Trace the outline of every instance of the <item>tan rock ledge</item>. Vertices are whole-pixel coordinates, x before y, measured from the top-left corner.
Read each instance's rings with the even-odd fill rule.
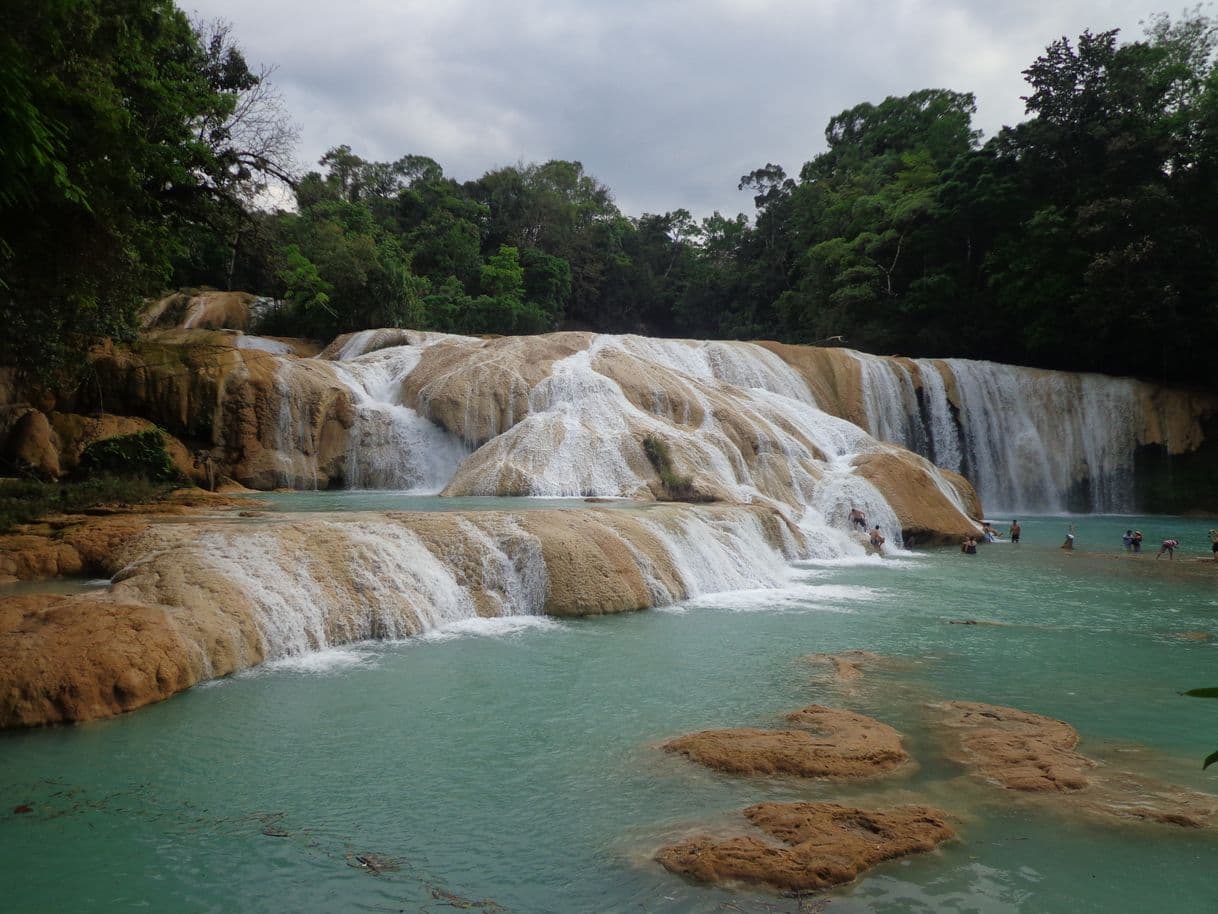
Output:
[[[904,806],[881,810],[867,810],[828,803],[763,803],[744,809],[744,816],[773,841],[749,835],[722,840],[702,836],[662,848],[654,858],[670,871],[701,882],[716,883],[742,882],[765,885],[783,891],[803,891],[821,889],[853,881],[860,873],[883,861],[930,850],[955,835],[941,810],[923,806]]]
[[[909,757],[902,747],[900,734],[892,728],[871,718],[853,712],[813,705],[786,716],[787,720],[801,729],[771,730],[750,728],[709,730],[678,737],[664,744],[664,749],[716,770],[745,775],[792,775],[800,777],[853,779],[881,776],[908,762]]]
[[[1145,775],[1104,765],[1076,751],[1078,733],[1067,723],[1027,711],[981,703],[957,701],[932,705],[949,735],[948,755],[984,780],[1007,789],[1037,795],[1051,795],[1055,809],[1103,819],[1138,820],[1198,829],[1211,825],[1218,810],[1218,798],[1163,783]]]

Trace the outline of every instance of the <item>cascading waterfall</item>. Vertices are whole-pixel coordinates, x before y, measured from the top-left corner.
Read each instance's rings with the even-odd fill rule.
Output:
[[[396,346],[335,363],[335,369],[354,394],[357,411],[355,424],[350,433],[346,465],[346,486],[358,489],[396,489],[428,494],[440,492],[469,451],[458,439],[400,402],[402,382],[417,365],[424,348],[419,346]]]
[[[439,515],[418,514],[394,519],[352,514],[341,520],[317,517],[256,525],[218,525],[188,533],[171,525],[150,534],[149,551],[123,571],[119,591],[155,602],[173,602],[183,585],[192,595],[220,593],[233,619],[247,614],[258,634],[264,659],[273,660],[364,640],[395,640],[484,617],[529,616],[543,613],[552,587],[543,539],[563,535],[549,532],[555,518],[530,532],[521,515],[493,514]],[[779,586],[788,580],[790,560],[808,556],[801,538],[746,507],[704,513],[685,507],[644,514],[601,512],[589,523],[598,537],[615,538],[625,545],[656,606],[707,593]],[[631,569],[619,566],[616,573],[628,576]],[[666,585],[675,575],[679,588]]]
[[[356,413],[338,469],[348,487],[491,495],[506,491],[537,496],[649,496],[654,472],[641,444],[649,435],[670,444],[676,472],[723,499],[772,504],[815,535],[825,550],[861,551],[859,538],[845,523],[851,507],[859,507],[881,526],[891,548],[900,547],[900,523],[881,493],[858,476],[857,457],[883,449],[860,427],[820,410],[806,379],[775,352],[753,343],[656,340],[634,336],[592,335],[584,348],[553,361],[540,381],[526,382],[524,373],[510,371],[511,358],[528,357],[522,345],[500,346],[482,340],[397,331],[360,332],[331,346],[324,370],[349,391]],[[952,448],[958,435],[942,376],[915,383],[923,367],[858,354],[869,423],[885,435],[927,453],[948,455],[951,468],[970,466],[963,441]],[[297,466],[316,451],[308,408],[285,402],[280,405],[279,437],[292,457],[283,481],[316,480],[316,466]],[[403,392],[429,347],[444,339],[452,369],[437,375],[434,359],[427,364],[433,380],[418,390],[417,410],[403,401]],[[467,426],[482,426],[487,415],[494,418],[493,435],[462,433],[459,411],[452,410],[454,395],[464,397]],[[959,492],[931,468],[924,468],[950,504],[966,514]],[[459,425],[450,432],[429,419],[432,396],[442,396],[445,421]],[[485,408],[483,378],[494,378],[497,410]],[[533,385],[504,391],[504,383]],[[286,359],[280,373],[296,369]],[[925,431],[922,413],[934,419]]]
[[[790,572],[789,559],[799,557],[792,549],[789,555],[771,545],[756,518],[752,516],[730,521],[708,521],[692,516],[686,516],[669,522],[643,521],[666,551],[684,586],[684,594],[671,595],[670,601],[725,591],[779,586],[788,579]]]
[[[1095,512],[1121,512],[1133,510],[1133,458],[1137,442],[1134,430],[1145,424],[1136,380],[1092,375],[1073,375],[970,360],[916,360],[912,373],[899,361],[854,353],[861,369],[868,423],[873,434],[926,456],[938,465],[967,475],[990,513],[1034,512],[1051,513],[1084,507]],[[950,402],[942,371],[948,372],[958,393],[958,409]]]
[[[927,454],[927,441],[920,418],[914,382],[911,373],[900,363],[891,359],[884,359],[862,353],[851,353],[859,363],[862,377],[862,388],[869,429],[874,436],[882,440],[898,443],[918,453]]]
[[[317,443],[314,439],[312,419],[308,404],[294,396],[295,385],[291,381],[291,373],[300,369],[297,362],[284,360],[277,365],[274,382],[278,405],[276,413],[275,448],[280,464],[276,477],[276,484],[283,487],[316,489],[318,485]]]

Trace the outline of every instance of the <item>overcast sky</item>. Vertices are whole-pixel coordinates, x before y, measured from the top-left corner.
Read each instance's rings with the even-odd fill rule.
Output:
[[[633,216],[685,207],[699,216],[753,211],[750,196],[736,188],[740,176],[770,161],[793,173],[824,147],[823,132],[829,117],[858,103],[931,87],[974,92],[979,104],[975,124],[988,135],[1023,118],[1021,72],[1057,37],[1118,27],[1127,41],[1142,36],[1140,21],[1165,7],[1146,0],[650,0],[178,0],[186,12],[229,20],[249,62],[277,65],[274,77],[302,134],[297,159],[310,168],[329,147],[345,143],[365,159],[388,161],[409,153],[431,156],[456,180],[472,179],[499,165],[573,158],[612,189],[620,209]]]

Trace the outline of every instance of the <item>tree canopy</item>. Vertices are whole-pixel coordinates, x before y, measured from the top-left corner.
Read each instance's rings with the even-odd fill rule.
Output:
[[[98,337],[130,334],[140,301],[170,283],[245,288],[282,300],[262,329],[321,337],[374,326],[410,326],[466,333],[533,333],[562,327],[700,337],[766,337],[810,343],[842,339],[860,349],[917,356],[958,356],[1215,385],[1205,359],[1218,345],[1218,81],[1215,22],[1200,12],[1152,17],[1138,41],[1109,30],[1056,39],[1025,70],[1027,119],[987,139],[972,125],[977,105],[971,93],[932,87],[850,107],[828,120],[824,149],[793,173],[771,161],[738,179],[752,198],[752,213],[695,218],[687,209],[628,216],[616,207],[611,191],[576,161],[520,162],[459,182],[428,156],[410,152],[392,161],[365,160],[351,144],[335,145],[303,176],[291,162],[295,133],[265,66],[250,66],[226,23],[190,23],[170,0],[14,0],[0,10],[0,315],[9,329],[0,358],[48,373],[74,365],[72,355]],[[292,185],[295,206],[270,212],[263,191],[273,179]]]

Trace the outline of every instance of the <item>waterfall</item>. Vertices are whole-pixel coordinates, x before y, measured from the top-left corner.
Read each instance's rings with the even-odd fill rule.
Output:
[[[408,490],[424,494],[435,494],[442,490],[468,452],[460,440],[401,403],[401,384],[417,365],[424,351],[422,346],[396,346],[377,350],[350,360],[336,362],[335,371],[353,393],[357,411],[356,421],[350,432],[346,462],[345,484],[350,488],[374,488]]]
[[[294,394],[299,386],[292,383],[292,374],[300,369],[300,363],[290,360],[282,360],[277,364],[274,379],[275,394],[278,400],[274,433],[274,445],[279,465],[276,475],[276,486],[317,489],[318,485],[317,444],[313,432],[313,418],[308,404]]]
[[[1133,464],[1138,429],[1146,425],[1144,398],[1139,395],[1140,382],[1091,374],[1077,375],[960,359],[914,361],[912,371],[898,360],[853,353],[860,365],[868,425],[874,435],[920,453],[940,466],[962,473],[971,479],[988,513],[1056,513],[1083,506],[1094,512],[1125,512],[1134,509]],[[951,377],[959,402],[952,406],[943,372]]]
[[[644,519],[643,523],[663,546],[684,587],[684,594],[674,596],[680,599],[727,591],[779,586],[788,580],[790,572],[789,560],[797,555],[786,556],[769,542],[757,518],[752,515],[730,519],[710,520],[690,514],[666,521]]]
[[[540,615],[557,584],[568,602],[555,608],[562,615],[581,615],[583,593],[568,580],[552,581],[552,574],[580,576],[582,563],[568,559],[572,547],[589,559],[602,558],[599,543],[615,539],[627,548],[608,574],[644,580],[653,606],[728,590],[780,587],[789,580],[789,560],[807,556],[801,536],[789,532],[773,514],[746,507],[699,509],[675,507],[651,511],[590,511],[576,528],[583,532],[573,544],[564,541],[563,512],[406,514],[394,517],[353,514],[339,521],[319,516],[249,525],[215,524],[188,529],[167,524],[148,532],[141,555],[124,569],[115,588],[127,599],[167,605],[194,605],[202,615],[223,620],[219,630],[229,632],[249,627],[257,633],[263,659],[274,660],[364,640],[396,640],[481,618]],[[550,550],[560,557],[553,570],[545,559]],[[192,640],[199,635],[186,625],[182,636]],[[205,655],[210,648],[206,638],[199,644]]]

